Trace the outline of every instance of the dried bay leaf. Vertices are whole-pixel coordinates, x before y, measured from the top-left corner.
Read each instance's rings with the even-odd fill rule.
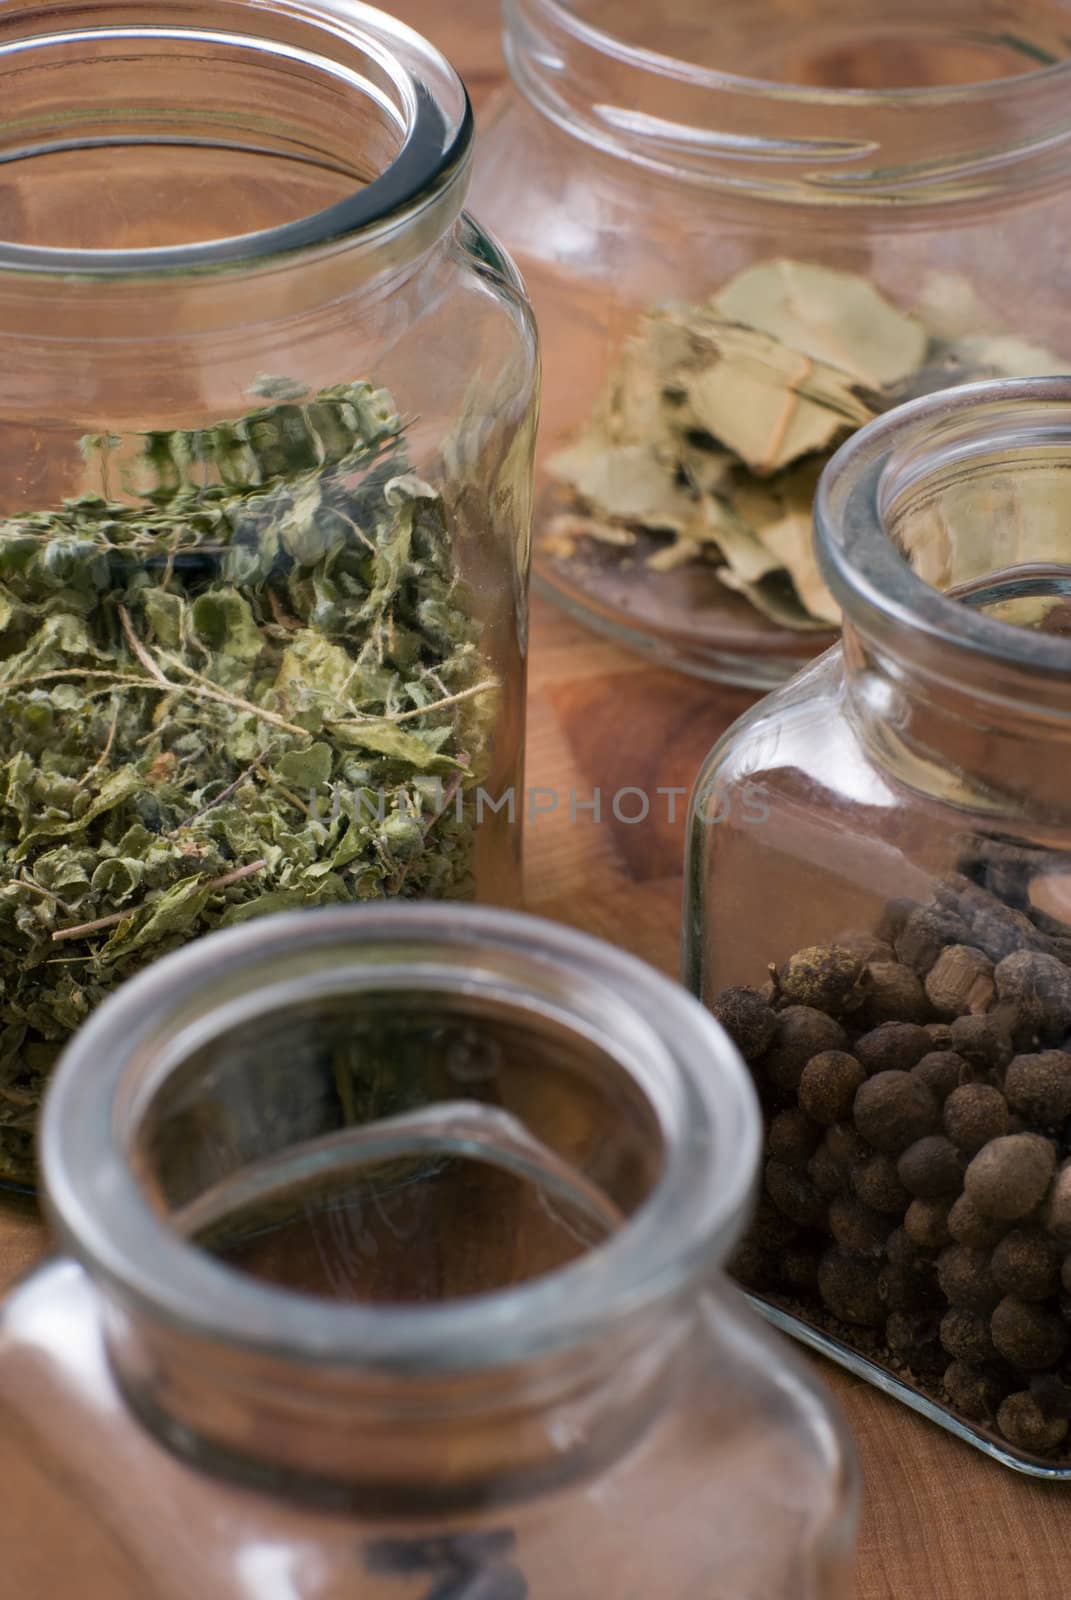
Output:
[[[1068,362],[1047,349],[1009,335],[970,335],[955,340],[950,347],[951,354],[974,374],[1011,377],[1052,376],[1064,375],[1068,370]]]
[[[783,258],[747,268],[702,306],[673,302],[651,310],[630,337],[605,383],[588,428],[551,466],[576,499],[575,509],[559,512],[548,529],[547,551],[566,563],[588,542],[621,549],[626,561],[640,531],[662,543],[643,558],[648,571],[665,573],[690,562],[721,562],[719,577],[782,627],[818,630],[839,624],[839,609],[823,583],[813,549],[811,506],[818,476],[835,447],[872,417],[908,399],[982,377],[1056,373],[1066,370],[1066,360],[1004,332],[966,278],[949,273],[930,274],[912,314],[898,309],[862,276]],[[907,553],[922,576],[942,588],[965,568],[956,540],[974,539],[973,565],[993,557],[993,518],[1011,528],[1017,511],[996,499],[992,488],[987,506],[976,505],[970,518],[944,504],[913,513]],[[1053,559],[1061,537],[1041,513],[1033,544]]]
[[[811,615],[805,608],[796,593],[787,572],[779,570],[754,583],[750,583],[738,576],[730,567],[718,568],[717,576],[726,587],[745,596],[759,611],[779,626],[798,631],[828,631],[829,624]]]
[[[675,484],[672,471],[668,470],[650,445],[607,446],[589,435],[570,450],[553,458],[549,466],[554,475],[571,485],[581,499],[604,517],[647,527],[675,531],[683,527],[692,515],[693,505],[689,495]]]
[[[713,305],[726,318],[764,332],[789,349],[844,371],[875,390],[903,378],[923,362],[929,340],[926,330],[918,320],[892,306],[868,280],[858,275],[809,263],[782,259],[757,265],[741,273],[713,299]]]

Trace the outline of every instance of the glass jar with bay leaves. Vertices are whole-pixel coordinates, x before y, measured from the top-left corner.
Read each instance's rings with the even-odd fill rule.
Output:
[[[59,1049],[96,1004],[135,969],[193,936],[270,911],[392,896],[515,900],[519,890],[519,820],[532,461],[539,370],[534,325],[513,265],[464,212],[473,122],[462,83],[432,47],[391,18],[347,0],[173,0],[166,13],[125,0],[36,0],[2,7],[0,35],[0,1179],[29,1179],[35,1107]]]
[[[815,527],[823,574],[844,610],[844,642],[747,715],[712,752],[693,794],[684,940],[687,981],[729,1029],[751,1065],[768,1119],[763,1195],[755,1224],[732,1268],[777,1323],[1019,1471],[1071,1483],[1071,391],[1068,378],[982,383],[920,399],[869,425],[838,452],[819,486]]]
[[[140,974],[101,1007],[69,1047],[46,1105],[41,1146],[48,1206],[66,1252],[23,1281],[0,1314],[0,1538],[7,1577],[24,1600],[66,1597],[77,1562],[79,1600],[620,1600],[848,1600],[856,1502],[854,1453],[815,1378],[749,1308],[718,1269],[750,1207],[760,1140],[758,1106],[742,1059],[710,1016],[678,986],[610,946],[534,918],[475,906],[392,905],[324,909],[213,934]],[[377,1106],[367,1087],[382,1070],[396,1091]]]
[[[972,378],[1056,373],[1071,366],[1071,274],[1065,244],[1071,222],[1071,5],[1061,0],[739,0],[504,0],[505,42],[513,83],[490,117],[476,162],[475,205],[519,260],[540,321],[546,364],[535,560],[536,579],[573,613],[625,643],[701,675],[769,689],[834,640],[840,609],[819,576],[810,544],[810,505],[821,466],[847,433],[904,398]]]

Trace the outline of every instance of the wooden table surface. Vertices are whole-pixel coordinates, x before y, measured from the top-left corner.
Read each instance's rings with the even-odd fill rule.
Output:
[[[622,944],[672,975],[677,973],[684,818],[662,815],[639,827],[618,824],[605,806],[601,823],[587,810],[570,817],[569,793],[588,801],[596,788],[611,797],[619,788],[689,787],[700,762],[718,735],[750,704],[750,696],[657,670],[577,627],[537,600],[533,626],[528,785],[556,791],[560,806],[529,826],[527,844],[527,907]],[[1017,1477],[830,1365],[818,1362],[822,1375],[843,1408],[858,1443],[865,1479],[856,1600],[984,1600],[1005,1594],[1019,1600],[1067,1600],[1071,1593],[1071,1492]],[[501,78],[495,0],[380,0],[444,49],[465,76],[478,107]],[[0,1286],[40,1257],[48,1242],[31,1205],[8,1200],[0,1205]]]

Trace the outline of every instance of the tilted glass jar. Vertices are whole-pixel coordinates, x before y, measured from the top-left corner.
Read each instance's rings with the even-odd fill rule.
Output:
[[[761,1144],[757,1103],[741,1058],[711,1018],[677,986],[609,946],[532,918],[464,906],[335,907],[214,935],[166,958],[103,1005],[73,1042],[51,1088],[42,1131],[48,1207],[68,1257],[43,1266],[8,1298],[0,1322],[0,1529],[7,1575],[27,1600],[65,1593],[75,1569],[84,1600],[264,1600],[269,1593],[298,1600],[600,1600],[634,1591],[671,1600],[839,1600],[848,1593],[855,1506],[854,1458],[819,1388],[718,1271],[745,1220]]]
[[[768,1119],[764,1202],[734,1269],[778,1323],[1012,1466],[1071,1482],[1071,787],[1071,378],[979,385],[918,401],[856,435],[825,472],[816,507],[817,544],[823,569],[845,612],[844,642],[741,720],[711,752],[693,795],[685,934],[686,980],[726,1024],[750,1059]]]
[[[541,325],[546,366],[535,556],[535,576],[569,611],[628,644],[697,674],[770,689],[833,641],[839,613],[810,560],[809,517],[819,466],[850,428],[901,399],[972,377],[1053,373],[1071,364],[1071,302],[1064,246],[1071,209],[1071,75],[1064,0],[746,0],[504,0],[505,49],[514,85],[489,114],[474,176],[475,205],[519,260]]]
[[[98,1001],[136,968],[190,936],[266,911],[381,896],[518,899],[521,833],[506,801],[522,772],[532,453],[539,368],[533,321],[511,262],[463,211],[473,127],[464,86],[433,48],[389,16],[337,0],[177,0],[166,12],[125,0],[4,6],[0,29],[0,751],[0,1179],[30,1178],[32,1129],[43,1084],[64,1041]]]

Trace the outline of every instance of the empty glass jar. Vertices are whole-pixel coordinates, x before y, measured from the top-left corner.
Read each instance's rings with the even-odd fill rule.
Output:
[[[1064,0],[720,0],[504,0],[505,45],[513,86],[488,117],[474,180],[475,207],[519,259],[540,322],[546,358],[535,570],[540,584],[581,619],[660,659],[703,675],[769,689],[834,641],[840,611],[813,564],[809,533],[812,496],[822,464],[852,429],[910,395],[985,376],[1057,373],[1071,364],[1071,302],[1065,244],[1071,212],[1071,71]]]
[[[4,6],[0,21],[0,845],[0,1179],[30,1178],[32,1128],[43,1085],[64,1042],[101,998],[138,967],[192,936],[269,911],[377,897],[519,898],[520,827],[509,797],[521,773],[532,456],[538,370],[534,323],[514,268],[463,209],[473,127],[464,86],[433,48],[390,17],[348,2],[218,0],[153,6],[91,1]]]
[[[848,1591],[856,1487],[852,1455],[819,1389],[718,1272],[747,1215],[760,1146],[759,1110],[742,1060],[712,1019],[684,992],[626,955],[559,927],[505,912],[398,905],[324,910],[220,933],[168,957],[102,1006],[72,1044],[51,1090],[42,1133],[48,1204],[66,1256],[42,1267],[9,1297],[0,1320],[0,1531],[8,1580],[29,1600],[65,1593],[75,1569],[83,1599],[342,1600],[600,1600],[634,1591],[671,1600],[842,1600]]]
[[[1007,1463],[1038,1475],[1071,1480],[1071,593],[1071,378],[977,385],[918,401],[856,435],[825,473],[816,508],[820,564],[845,613],[844,642],[741,720],[710,754],[693,795],[685,934],[687,980],[734,1035],[751,1064],[767,1116],[764,1200],[734,1270],[783,1326]]]

